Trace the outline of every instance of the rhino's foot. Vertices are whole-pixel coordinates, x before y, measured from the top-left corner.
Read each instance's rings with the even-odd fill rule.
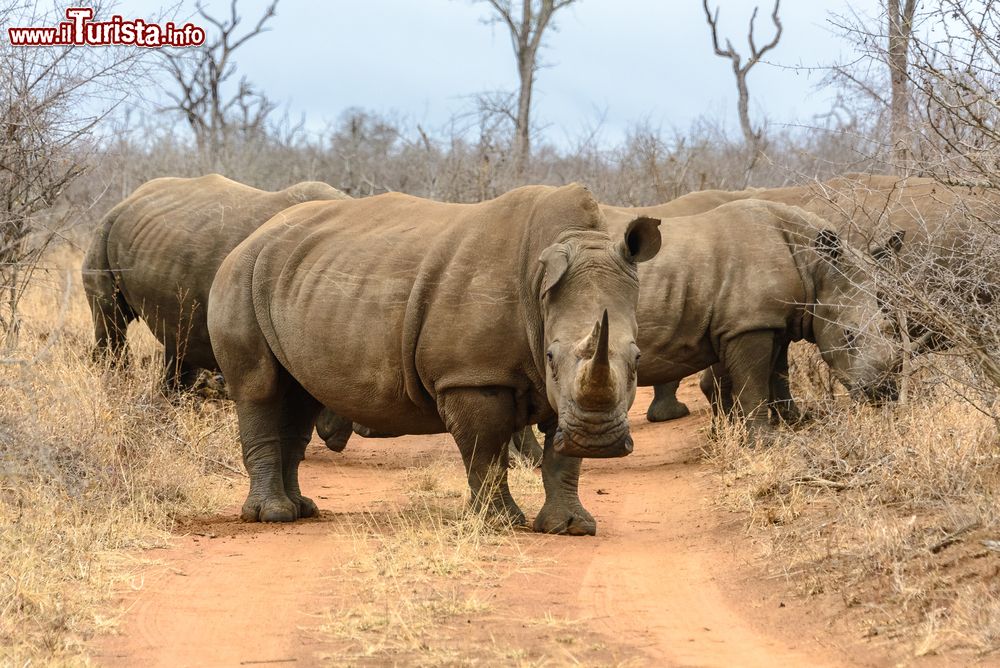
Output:
[[[319,510],[317,505],[311,499],[300,494],[290,496],[293,503],[297,508],[298,518],[304,518],[315,517],[319,515]]]
[[[342,433],[335,433],[324,440],[326,447],[332,451],[337,452],[342,452],[345,448],[353,432],[349,431]]]
[[[681,418],[687,416],[690,412],[688,407],[683,403],[673,398],[661,400],[654,400],[647,409],[647,420],[651,422],[662,422]]]
[[[746,443],[748,447],[752,449],[757,448],[765,449],[770,448],[776,444],[777,438],[777,434],[775,430],[769,426],[759,425],[747,425],[747,436]]]
[[[551,503],[547,501],[535,519],[533,528],[536,532],[553,534],[574,535],[578,536],[587,535],[596,535],[597,524],[593,516],[579,503]]]
[[[779,409],[775,409],[772,421],[773,424],[784,424],[792,427],[796,427],[804,425],[813,420],[813,415],[808,411],[801,411],[794,405],[790,407],[783,407]]]
[[[778,401],[771,404],[771,420],[772,424],[786,424],[793,427],[804,424],[812,420],[812,414],[808,411],[801,411],[794,401]]]
[[[240,519],[247,522],[294,522],[299,516],[299,506],[288,498],[284,494],[265,497],[249,496],[243,506]],[[316,505],[309,501],[314,510]]]
[[[352,432],[364,438],[379,439],[394,438],[398,436],[398,434],[392,434],[384,432],[380,432],[356,422],[352,424]]]
[[[527,521],[523,512],[512,499],[494,499],[486,504],[471,504],[471,510],[483,518],[484,523],[495,528],[504,529],[527,526]]]

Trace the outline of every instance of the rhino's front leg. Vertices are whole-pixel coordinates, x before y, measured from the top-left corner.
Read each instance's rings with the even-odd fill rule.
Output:
[[[534,530],[538,532],[577,535],[596,535],[596,522],[592,515],[583,507],[578,495],[578,484],[582,459],[564,456],[556,453],[554,443],[556,434],[553,428],[546,431],[542,467],[542,475],[545,494],[545,502],[534,522]]]
[[[727,417],[732,414],[733,404],[732,379],[721,363],[717,363],[702,372],[699,385],[702,392],[711,405],[713,418]]]
[[[672,420],[687,416],[690,412],[688,407],[677,399],[676,394],[679,388],[680,380],[654,386],[654,398],[647,410],[647,420],[651,422],[659,422]]]
[[[522,526],[526,524],[525,516],[513,499],[508,486],[508,442],[514,429],[515,408],[513,394],[508,388],[463,388],[444,391],[438,395],[439,411],[448,430],[454,438],[463,458],[471,493],[471,507],[474,512],[483,512],[489,521],[504,525]]]
[[[748,433],[751,438],[768,433],[770,426],[767,406],[770,395],[770,387],[774,341],[774,332],[770,330],[761,330],[742,334],[727,342],[723,350],[723,363],[731,379],[732,386],[734,414],[745,421]]]
[[[770,381],[770,407],[775,419],[793,425],[798,424],[808,419],[808,415],[801,413],[791,394],[789,379],[788,344],[784,343],[777,346]]]

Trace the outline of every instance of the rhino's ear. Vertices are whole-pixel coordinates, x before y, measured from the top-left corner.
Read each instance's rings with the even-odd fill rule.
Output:
[[[814,245],[820,256],[832,263],[836,263],[842,252],[842,245],[839,235],[834,231],[827,229],[822,229],[817,235]]]
[[[571,250],[569,244],[557,243],[546,248],[542,253],[539,259],[544,268],[544,275],[541,287],[541,295],[545,294],[554,287],[565,273],[569,266],[571,258]]]
[[[619,249],[625,259],[634,263],[644,262],[654,257],[661,247],[661,235],[659,229],[660,219],[646,217],[640,217],[633,220],[628,224],[622,240],[619,245]]]
[[[871,254],[875,260],[882,262],[897,255],[901,250],[905,236],[905,230],[899,230],[892,235],[888,240],[885,245],[876,247],[871,250]]]

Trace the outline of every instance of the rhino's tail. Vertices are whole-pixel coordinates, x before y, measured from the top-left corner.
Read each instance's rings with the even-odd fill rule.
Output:
[[[127,348],[126,334],[129,323],[136,318],[135,312],[127,302],[121,292],[118,275],[110,265],[108,254],[108,238],[119,207],[115,207],[101,222],[85,258],[82,269],[82,281],[93,318],[96,343],[93,356],[97,360],[108,359],[114,363],[125,362]]]

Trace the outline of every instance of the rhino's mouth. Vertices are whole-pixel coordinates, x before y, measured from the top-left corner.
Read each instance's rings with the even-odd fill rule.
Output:
[[[864,402],[874,406],[878,406],[897,401],[899,397],[899,386],[897,382],[891,379],[885,379],[880,382],[861,386],[852,387],[849,392],[854,400]]]
[[[584,413],[567,411],[560,419],[554,442],[555,452],[567,456],[593,458],[606,458],[626,456],[632,452],[634,444],[629,429],[627,415],[608,420],[606,413],[601,420],[595,416]]]

